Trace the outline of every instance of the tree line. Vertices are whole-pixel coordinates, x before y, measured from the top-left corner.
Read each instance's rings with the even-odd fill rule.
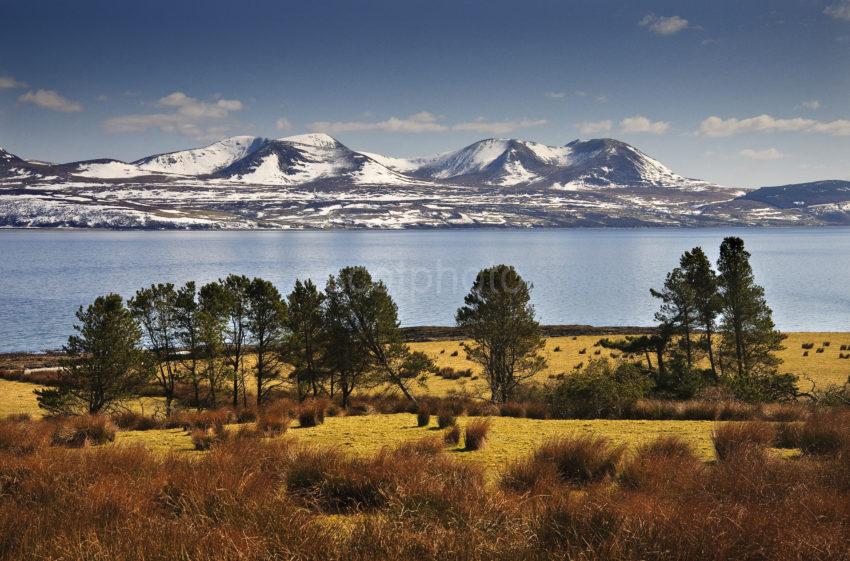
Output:
[[[346,267],[328,278],[323,291],[310,280],[298,280],[285,298],[270,281],[235,274],[199,287],[192,281],[178,288],[168,282],[141,289],[126,302],[117,294],[104,295],[76,313],[78,324],[64,349],[67,357],[54,385],[36,392],[40,406],[54,413],[81,411],[95,413],[110,408],[152,382],[158,386],[169,415],[181,385],[190,388],[190,404],[200,408],[227,401],[235,407],[249,405],[248,379],[252,379],[258,407],[285,385],[299,400],[322,395],[339,400],[344,408],[357,389],[388,384],[415,403],[412,386],[437,368],[426,354],[412,351],[402,338],[396,305],[382,281],[373,279],[365,267]],[[762,288],[757,284],[742,239],[730,236],[722,241],[716,272],[701,247],[682,254],[679,265],[667,275],[663,287],[650,293],[661,302],[654,333],[615,341],[603,339],[599,344],[645,360],[643,369],[658,391],[689,398],[701,384],[725,382],[744,398],[779,397],[790,391],[795,379],[778,375],[778,357],[783,337],[775,328]],[[456,315],[456,323],[467,339],[464,348],[467,358],[480,366],[494,403],[512,401],[525,383],[548,366],[542,353],[545,340],[531,300],[532,286],[511,266],[499,265],[480,270]]]

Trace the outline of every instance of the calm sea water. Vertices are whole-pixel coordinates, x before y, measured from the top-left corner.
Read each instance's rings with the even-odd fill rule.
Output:
[[[650,325],[657,305],[649,295],[649,287],[658,287],[683,251],[700,244],[715,261],[719,244],[725,234],[744,237],[759,282],[764,286],[778,326],[784,330],[850,330],[850,228],[827,229],[787,229],[506,230],[317,232],[148,232],[0,231],[0,352],[41,350],[61,347],[71,330],[76,308],[111,290],[129,298],[137,288],[158,282],[206,282],[233,273],[270,278],[285,294],[297,278],[312,278],[322,287],[327,276],[345,265],[361,264],[385,281],[398,304],[402,325],[452,325],[455,312],[479,268],[499,263],[513,264],[534,286],[533,297],[541,322],[602,325]]]

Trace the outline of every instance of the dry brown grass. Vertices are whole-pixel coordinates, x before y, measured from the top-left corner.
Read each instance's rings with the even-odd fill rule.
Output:
[[[45,445],[26,451],[0,450],[0,559],[38,559],[139,561],[148,559],[239,560],[257,559],[451,561],[581,559],[588,561],[681,560],[699,559],[846,560],[850,554],[850,481],[846,453],[810,455],[791,461],[767,455],[745,456],[717,463],[694,462],[686,445],[669,438],[643,446],[633,455],[644,463],[636,469],[628,459],[617,476],[615,448],[603,442],[549,443],[512,474],[515,487],[489,484],[479,466],[457,461],[438,437],[385,449],[369,457],[355,457],[338,450],[320,450],[289,439],[232,438],[215,446],[208,452],[192,458],[156,455],[139,447],[104,446],[76,449]],[[652,461],[668,477],[651,473]],[[838,415],[831,422],[849,428]]]

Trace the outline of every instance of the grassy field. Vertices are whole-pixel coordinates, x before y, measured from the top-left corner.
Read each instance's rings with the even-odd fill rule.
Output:
[[[675,435],[689,443],[701,459],[710,460],[714,458],[710,435],[717,423],[710,421],[639,421],[617,420],[535,420],[522,418],[494,417],[491,431],[486,446],[481,450],[470,452],[456,446],[448,450],[458,458],[482,464],[491,473],[497,473],[512,461],[531,452],[548,439],[554,437],[591,434],[608,438],[615,444],[623,444],[632,449],[660,436]],[[306,428],[297,427],[297,423],[281,438],[292,438],[312,445],[335,448],[354,455],[366,457],[373,455],[385,447],[393,447],[405,441],[417,440],[429,436],[443,437],[433,418],[430,428],[417,427],[415,414],[397,414],[338,417],[328,417],[323,425]],[[116,445],[140,444],[151,450],[162,452],[195,453],[189,435],[180,429],[118,432]],[[463,427],[469,420],[462,416],[457,423]]]
[[[850,345],[850,333],[822,333],[790,333],[785,343],[785,349],[778,354],[783,360],[781,371],[810,377],[820,386],[845,383],[850,375],[850,359],[839,359],[840,354],[850,354],[850,351],[840,351],[841,345]],[[548,369],[537,377],[539,382],[547,382],[549,376],[561,373],[568,373],[581,363],[587,364],[590,359],[612,358],[612,351],[594,345],[600,340],[600,336],[559,337],[549,338],[546,343],[544,354],[548,362]],[[457,370],[471,368],[476,375],[479,371],[478,366],[466,359],[460,341],[411,342],[411,349],[424,352],[434,359],[439,367],[451,367]],[[451,390],[462,390],[478,393],[485,391],[484,381],[465,378],[457,380],[446,380],[432,375],[428,380],[427,389],[417,389],[423,393],[444,395]],[[804,357],[803,343],[814,343],[814,348]],[[812,385],[803,378],[800,384],[802,389],[809,390]],[[823,346],[823,342],[828,342],[829,346]],[[821,347],[824,352],[816,352]],[[561,349],[555,353],[555,348]],[[613,350],[613,355],[619,354]]]

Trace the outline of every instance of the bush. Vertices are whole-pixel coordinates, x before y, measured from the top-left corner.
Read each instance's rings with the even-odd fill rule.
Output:
[[[208,451],[213,445],[213,444],[219,441],[219,435],[211,429],[202,429],[198,428],[193,430],[190,436],[195,450],[202,451]]]
[[[624,446],[613,447],[606,438],[587,436],[554,439],[543,444],[532,456],[532,462],[550,463],[554,467],[561,480],[578,484],[584,484],[601,481],[614,475],[625,450]],[[542,474],[546,470],[537,470]]]
[[[650,387],[650,382],[637,368],[629,364],[622,364],[615,368],[609,360],[596,360],[590,362],[585,368],[575,371],[552,387],[547,397],[549,408],[555,418],[604,418],[619,417],[639,399],[644,396]]]
[[[262,411],[259,416],[256,425],[258,431],[267,436],[278,436],[286,432],[290,424],[291,420],[289,416],[278,411]]]
[[[5,452],[14,455],[23,455],[30,454],[41,448],[48,446],[51,441],[52,428],[49,423],[41,421],[36,422],[21,418],[8,418],[0,421],[0,452]]]
[[[515,402],[507,402],[499,405],[500,415],[504,417],[508,417],[521,418],[525,416],[525,407],[523,404]]]
[[[461,434],[461,429],[456,425],[452,425],[444,434],[443,438],[445,443],[449,445],[455,445],[455,446],[459,443]]]
[[[760,403],[790,401],[796,399],[798,392],[798,386],[799,376],[786,372],[785,374],[775,374],[755,375],[729,378],[725,381],[726,385],[737,399],[752,403]]]
[[[686,442],[675,436],[662,436],[655,440],[639,447],[633,457],[626,462],[620,475],[621,482],[626,486],[638,488],[650,488],[656,490],[671,490],[692,482],[683,480],[694,474],[700,463],[692,449]]]
[[[765,448],[772,446],[776,440],[775,428],[769,423],[761,421],[747,421],[745,422],[729,422],[721,424],[715,428],[712,439],[717,459],[723,461],[738,458],[746,455],[759,454],[763,452]]]
[[[438,416],[438,428],[442,429],[454,426],[456,425],[456,416],[448,411],[442,411]]]
[[[468,422],[465,431],[465,449],[471,451],[479,450],[484,446],[492,424],[491,418],[477,418]]]
[[[302,427],[313,427],[318,425],[324,423],[327,406],[327,402],[323,400],[311,399],[302,403],[298,410],[299,425]]]
[[[72,417],[58,421],[52,437],[52,441],[54,445],[70,447],[80,447],[90,445],[98,445],[114,441],[116,432],[116,427],[108,417],[97,415]]]
[[[426,427],[430,424],[431,416],[430,412],[426,408],[421,408],[417,413],[417,427]]]
[[[116,426],[121,429],[126,430],[142,431],[162,428],[165,423],[152,417],[131,411],[125,411],[112,415],[112,419]]]
[[[804,454],[817,455],[831,455],[843,452],[850,454],[850,412],[834,412],[830,413],[818,413],[813,415],[799,427],[797,435],[799,447]]]

